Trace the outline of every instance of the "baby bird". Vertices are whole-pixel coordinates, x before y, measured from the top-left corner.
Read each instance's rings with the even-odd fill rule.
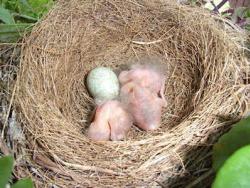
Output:
[[[165,77],[161,70],[160,72],[160,67],[157,67],[157,65],[152,66],[154,65],[144,64],[145,65],[139,64],[134,64],[129,71],[122,71],[119,76],[119,80],[122,86],[129,82],[134,82],[140,86],[148,89],[152,92],[154,92],[161,97],[164,101],[166,104],[166,100],[164,96],[165,84]]]
[[[130,112],[133,116],[134,123],[140,128],[144,130],[154,130],[158,128],[160,126],[161,120],[162,107],[164,106],[165,102],[163,99],[159,98],[159,97],[156,93],[152,92],[148,89],[139,85],[135,82],[130,82],[122,86],[121,91],[121,99],[123,103],[127,104],[128,108]]]
[[[88,130],[88,137],[93,140],[98,141],[106,141],[111,140],[115,141],[123,139],[131,126],[132,126],[132,119],[131,115],[127,112],[125,108],[119,101],[115,100],[111,100],[102,104],[97,107],[94,120],[91,124]]]

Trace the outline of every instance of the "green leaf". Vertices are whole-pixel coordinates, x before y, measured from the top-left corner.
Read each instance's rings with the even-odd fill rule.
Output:
[[[19,12],[20,14],[37,19],[41,18],[49,9],[53,4],[53,0],[19,0],[18,2]]]
[[[5,4],[6,5],[8,0],[0,0],[0,6],[1,6],[5,8]]]
[[[0,6],[9,13],[10,16],[12,16],[12,21],[16,21],[16,23],[36,22],[39,19],[45,14],[46,14],[51,7],[54,3],[54,1],[52,0],[0,0]],[[5,19],[8,17],[4,16],[4,20]],[[12,24],[14,23],[12,22],[11,22]],[[1,17],[0,19],[1,21]]]
[[[33,183],[31,179],[29,178],[25,179],[22,179],[17,182],[12,186],[10,187],[13,188],[33,188]]]
[[[246,25],[245,28],[246,30],[250,31],[250,25]],[[249,48],[247,49],[250,49],[250,45],[246,46]]]
[[[18,7],[17,6],[17,2],[20,0],[4,0],[0,1],[2,2],[2,8],[3,6],[6,10],[7,9],[12,12],[16,12]]]
[[[9,10],[6,9],[2,7],[0,7],[0,21],[1,19],[4,23],[9,24],[14,24],[15,22]]]
[[[0,24],[0,42],[4,42],[8,43],[15,42],[22,37],[24,33],[30,31],[32,27],[35,24]]]
[[[28,1],[32,8],[34,13],[36,13],[39,18],[41,18],[44,14],[48,12],[48,11],[51,7],[53,4],[53,0],[28,0]]]
[[[12,14],[14,18],[19,19],[17,18],[21,18],[34,22],[38,21],[38,19],[33,17],[21,14],[15,13]]]
[[[222,167],[217,174],[214,182],[212,186],[212,188],[249,188],[250,186],[250,180],[249,182],[250,174],[250,145],[249,145],[240,149],[233,154],[225,163]]]
[[[245,17],[250,18],[250,9],[249,8],[245,11],[244,15],[245,13]]]
[[[22,14],[23,15],[29,16],[35,18],[37,18],[37,16],[34,12],[32,8],[28,2],[27,0],[19,0],[17,3],[18,9],[18,13]]]
[[[1,188],[6,186],[6,185],[8,182],[12,172],[13,166],[13,157],[9,156],[5,156],[5,157],[0,158],[0,186]]]
[[[213,147],[213,166],[214,170],[218,171],[219,169],[223,164],[235,151],[244,146],[250,144],[250,117],[247,118],[242,120],[236,124],[234,126],[230,131],[222,136],[219,140]]]

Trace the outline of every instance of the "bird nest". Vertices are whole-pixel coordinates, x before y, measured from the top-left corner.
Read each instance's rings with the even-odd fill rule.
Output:
[[[247,99],[243,77],[245,65],[244,53],[241,47],[242,37],[237,28],[221,18],[209,14],[199,8],[180,6],[170,1],[132,1],[128,0],[96,1],[89,0],[81,1],[74,0],[68,1],[64,0],[58,2],[46,17],[34,27],[31,35],[26,38],[22,51],[21,69],[18,78],[15,103],[18,108],[27,140],[25,160],[25,164],[17,170],[16,175],[22,176],[30,174],[39,188],[55,184],[60,187],[110,187],[141,186],[147,187],[156,186],[162,182],[169,186],[176,176],[183,177],[189,173],[188,166],[201,162],[197,167],[196,171],[207,168],[206,163],[208,152],[211,146],[221,134],[226,131],[233,120],[240,118],[247,108]],[[95,142],[86,137],[86,130],[89,126],[91,113],[94,108],[94,101],[89,94],[86,88],[85,81],[87,73],[92,69],[98,66],[105,66],[119,71],[122,66],[144,60],[154,64],[152,57],[156,57],[167,66],[166,73],[165,94],[168,104],[163,110],[162,123],[158,130],[146,132],[133,126],[124,141],[113,141]],[[197,172],[196,177],[202,174]]]

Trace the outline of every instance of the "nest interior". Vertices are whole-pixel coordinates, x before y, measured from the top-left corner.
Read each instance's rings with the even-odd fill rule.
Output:
[[[38,186],[47,186],[53,184],[64,187],[83,186],[99,187],[110,186],[122,187],[129,186],[151,186],[173,177],[177,174],[187,174],[185,159],[193,146],[210,146],[227,127],[228,121],[221,121],[220,116],[239,118],[245,110],[247,102],[241,71],[244,67],[244,54],[240,48],[241,36],[238,32],[226,29],[227,25],[222,19],[211,15],[198,8],[184,7],[169,1],[158,1],[114,0],[108,1],[72,0],[70,1],[58,1],[54,8],[33,30],[30,36],[26,38],[22,51],[21,68],[17,85],[16,104],[20,112],[24,130],[28,141],[26,163],[37,168],[37,173],[32,173],[26,168],[25,172],[31,175]],[[153,63],[152,57],[160,57],[162,63],[167,66],[165,95],[169,104],[163,111],[161,128],[153,132],[146,132],[133,127],[124,141],[94,143],[85,136],[85,131],[89,125],[89,117],[94,106],[94,102],[86,90],[85,79],[88,72],[98,66],[108,66],[118,71],[122,65],[129,63],[135,63],[142,58],[146,61]],[[208,152],[199,152],[204,156]]]

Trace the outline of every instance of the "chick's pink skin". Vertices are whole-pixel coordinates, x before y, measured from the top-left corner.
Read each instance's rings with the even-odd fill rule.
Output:
[[[156,129],[160,126],[161,122],[162,107],[163,107],[165,103],[163,99],[159,98],[157,94],[156,93],[152,93],[149,89],[142,87],[133,82],[130,82],[126,84],[121,88],[121,98],[124,103],[127,103],[129,111],[130,111],[133,116],[134,120],[134,123],[140,128],[147,131]]]
[[[164,96],[165,84],[165,76],[158,70],[154,67],[149,65],[141,65],[136,64],[131,67],[131,70],[127,71],[122,71],[119,76],[119,80],[121,84],[122,85],[123,85],[129,82],[134,82],[141,86],[141,87],[148,88],[150,91],[155,92],[166,102],[166,100]]]
[[[87,133],[88,137],[93,140],[98,141],[108,141],[110,138],[110,127],[108,122],[109,116],[110,115],[106,112],[108,111],[104,109],[104,103],[96,108],[94,120],[90,125],[90,126]]]
[[[121,103],[119,101],[113,100],[112,101],[108,101],[104,103],[97,107],[97,108],[94,120],[91,124],[89,129],[88,132],[88,137],[96,141],[101,141],[114,140],[114,141],[123,139],[131,126],[132,126],[132,118]]]

